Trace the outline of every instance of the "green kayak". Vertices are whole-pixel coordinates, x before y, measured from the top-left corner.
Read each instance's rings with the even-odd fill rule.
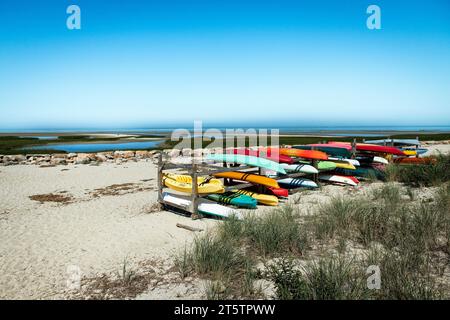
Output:
[[[321,171],[328,171],[336,169],[336,163],[331,161],[318,161],[317,165],[318,167],[317,169]],[[310,162],[308,161],[299,161],[299,163],[310,164]]]
[[[270,170],[275,171],[279,173],[286,174],[286,172],[282,166],[278,163],[267,159],[252,156],[229,154],[211,154],[206,157],[207,160],[212,160],[218,162],[223,162],[243,164],[251,166],[254,166]]]
[[[224,194],[211,194],[207,196],[207,198],[218,203],[223,204],[230,204],[235,206],[238,207],[251,209],[256,208],[257,202],[257,200],[249,196],[241,194],[233,193],[228,193]]]

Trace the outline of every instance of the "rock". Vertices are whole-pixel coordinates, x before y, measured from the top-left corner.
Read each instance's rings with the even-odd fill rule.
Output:
[[[116,150],[115,152],[114,150],[113,157],[115,159],[117,159],[122,158],[123,154],[123,151]]]
[[[126,159],[130,159],[134,157],[135,156],[135,152],[133,151],[124,151],[122,157]]]
[[[52,158],[62,159],[66,159],[67,158],[67,154],[52,154]]]
[[[135,154],[136,158],[143,159],[148,158],[150,155],[148,151],[142,150],[138,150],[140,151],[136,151]]]
[[[66,164],[66,160],[61,158],[55,158],[51,160],[50,163],[52,165],[59,165]]]
[[[100,162],[104,162],[107,161],[108,157],[107,159],[106,155],[102,154],[97,154],[96,156],[96,160]]]
[[[28,160],[27,159],[25,155],[13,155],[15,156],[11,156],[11,160],[16,162],[20,162]]]
[[[101,153],[97,153],[98,156],[100,154],[106,157],[108,159],[113,159],[114,157],[114,152],[99,152]]]
[[[117,159],[116,158],[114,162],[116,163],[114,164],[122,164],[122,160],[118,158]]]
[[[36,161],[37,163],[48,162],[50,161],[50,157],[48,156],[44,156],[42,157],[36,158]]]
[[[86,164],[90,162],[91,161],[95,161],[96,159],[96,154],[92,153],[79,153],[75,159],[75,163],[80,164]]]
[[[68,155],[67,153],[67,158],[73,158],[77,157],[77,154],[75,153],[69,153]]]

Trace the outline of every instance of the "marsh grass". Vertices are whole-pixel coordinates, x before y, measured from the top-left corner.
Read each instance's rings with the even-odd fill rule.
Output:
[[[266,277],[274,282],[276,289],[276,298],[280,299],[321,300],[365,299],[370,295],[365,285],[365,277],[360,266],[353,261],[342,256],[333,256],[329,258],[323,258],[307,264],[303,267],[299,267],[290,259],[281,259],[269,265],[266,272]]]
[[[259,215],[248,215],[242,221],[234,218],[221,222],[214,234],[209,233],[195,239],[192,246],[175,261],[182,278],[190,274],[196,274],[210,281],[205,287],[205,295],[211,299],[234,298],[254,298],[263,296],[255,289],[254,282],[262,277],[275,285],[275,297],[281,299],[436,299],[448,296],[435,279],[443,276],[448,265],[450,250],[450,184],[444,184],[426,199],[412,201],[412,196],[406,197],[408,190],[397,184],[387,183],[365,197],[336,197],[321,205],[309,216],[302,218],[292,206],[287,205]],[[368,290],[366,285],[367,277],[365,271],[370,264],[380,266],[382,277],[382,286],[380,290]],[[296,259],[303,259],[308,250],[315,250],[312,242],[318,240],[326,255],[301,267]],[[359,246],[368,256],[354,258],[350,257],[350,247]],[[264,262],[264,269],[259,272],[256,267],[257,260]],[[335,246],[339,255],[330,255],[327,250]]]
[[[371,291],[372,298],[377,299],[398,299],[402,300],[409,299],[417,300],[434,299],[438,299],[443,297],[443,293],[442,289],[436,282],[431,272],[429,264],[418,260],[416,255],[410,252],[404,252],[392,250],[381,250],[378,248],[372,248],[368,253],[366,259],[366,265],[375,265],[379,266],[381,273],[381,284],[380,289]]]

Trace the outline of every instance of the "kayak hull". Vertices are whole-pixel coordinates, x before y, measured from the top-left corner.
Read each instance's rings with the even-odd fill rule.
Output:
[[[286,178],[284,179],[278,180],[279,185],[284,188],[288,189],[292,189],[304,187],[305,188],[317,188],[318,186],[315,182],[309,179],[299,178]]]
[[[221,162],[243,164],[262,168],[278,172],[279,173],[286,174],[285,170],[281,167],[279,163],[267,159],[251,156],[240,155],[230,154],[211,154],[206,157],[206,159],[218,162]]]
[[[215,174],[214,173],[214,177],[219,178],[225,178],[249,182],[254,184],[258,184],[263,185],[269,187],[279,188],[279,185],[276,180],[271,178],[255,174],[239,172],[231,171],[229,172],[223,172]]]
[[[203,198],[199,198],[198,208],[199,212],[203,214],[221,218],[228,218],[235,215],[238,219],[242,219],[242,214],[238,211],[234,209],[226,207],[209,200]],[[188,210],[191,204],[191,200],[186,196],[179,195],[175,195],[165,192],[163,194],[163,199],[167,204],[172,205],[176,207],[180,207]]]
[[[169,188],[179,192],[188,193],[192,193],[192,177],[188,175],[166,174],[163,177],[163,183]],[[225,191],[223,185],[221,181],[217,179],[212,179],[207,181],[205,177],[198,177],[197,183],[198,185],[198,194],[217,193],[222,193]]]

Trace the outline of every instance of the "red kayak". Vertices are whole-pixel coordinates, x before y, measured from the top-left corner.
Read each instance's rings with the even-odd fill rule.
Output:
[[[290,157],[285,155],[277,154],[279,155],[272,154],[272,153],[269,149],[267,152],[263,151],[247,149],[234,149],[232,150],[227,150],[227,153],[231,153],[249,156],[259,157],[281,163],[293,164],[294,160]]]
[[[288,190],[283,188],[279,188],[270,187],[266,188],[276,196],[279,197],[288,197]]]
[[[356,146],[356,150],[361,151],[368,151],[380,153],[384,153],[391,154],[399,156],[406,156],[406,154],[401,150],[395,147],[375,145],[371,144],[357,143]],[[327,144],[334,146],[342,147],[346,148],[351,151],[352,147],[351,143],[343,142],[330,142]]]
[[[320,151],[312,150],[305,150],[293,148],[265,148],[264,151],[269,152],[273,152],[273,153],[277,152],[281,155],[293,157],[303,158],[307,159],[316,160],[328,160],[328,157],[326,153]]]

